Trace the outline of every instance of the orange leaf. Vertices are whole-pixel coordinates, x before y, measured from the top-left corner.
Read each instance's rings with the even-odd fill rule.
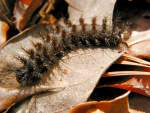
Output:
[[[4,43],[5,41],[6,43],[7,37],[7,33],[9,29],[9,27],[7,23],[2,21],[0,21],[0,44]]]
[[[126,93],[112,100],[108,101],[94,101],[82,103],[74,107],[70,110],[70,113],[142,113],[138,111],[136,111],[134,110],[129,108],[128,97],[129,92]]]
[[[23,3],[29,5],[31,4],[32,0],[19,0]]]
[[[146,96],[150,96],[150,76],[144,76],[140,77],[134,77],[125,82],[124,82],[120,84],[113,84],[112,87],[124,89],[129,90],[133,92],[135,92]]]

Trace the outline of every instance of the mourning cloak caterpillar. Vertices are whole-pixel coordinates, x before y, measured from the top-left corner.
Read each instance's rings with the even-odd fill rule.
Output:
[[[24,52],[28,55],[28,58],[24,58],[23,56],[19,56],[15,57],[24,65],[21,67],[19,67],[15,69],[16,78],[18,82],[19,82],[21,86],[29,86],[39,84],[42,78],[46,77],[47,73],[51,73],[56,66],[58,66],[59,61],[66,55],[70,52],[79,49],[85,49],[89,48],[93,49],[98,48],[104,48],[117,49],[123,42],[121,36],[121,31],[117,29],[107,25],[107,20],[105,19],[103,20],[103,24],[101,25],[96,25],[96,18],[93,18],[92,24],[91,25],[85,24],[83,19],[82,18],[78,21],[80,21],[80,25],[73,25],[69,22],[61,22],[51,26],[52,25],[46,25],[45,30],[47,32],[39,32],[40,36],[42,37],[42,41],[37,43],[33,42],[32,41],[33,48],[29,49],[26,49],[22,48]]]

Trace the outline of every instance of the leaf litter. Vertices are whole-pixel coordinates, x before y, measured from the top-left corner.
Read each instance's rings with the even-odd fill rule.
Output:
[[[55,74],[57,75],[61,73],[63,76],[63,82],[61,80],[57,83],[47,88],[51,89],[52,93],[39,94],[34,96],[30,99],[29,99],[22,103],[16,105],[12,104],[8,105],[11,109],[7,111],[16,112],[46,112],[65,112],[63,113],[69,112],[69,108],[78,104],[79,104],[77,107],[74,107],[75,110],[85,109],[84,112],[89,109],[89,113],[96,112],[104,112],[104,108],[111,105],[115,107],[117,102],[121,102],[117,106],[121,107],[125,101],[127,107],[128,103],[127,98],[129,93],[128,92],[114,99],[108,101],[101,102],[97,101],[86,102],[82,104],[79,103],[86,101],[89,97],[93,91],[97,83],[107,77],[102,74],[119,58],[119,64],[121,58],[121,65],[127,65],[138,66],[143,69],[139,71],[134,71],[134,67],[132,71],[120,72],[123,73],[121,76],[118,73],[119,78],[127,78],[127,80],[125,79],[121,82],[116,84],[115,82],[111,85],[104,84],[108,87],[114,87],[128,90],[144,95],[149,96],[149,62],[139,58],[149,58],[149,49],[145,47],[144,51],[141,52],[141,47],[140,43],[144,47],[143,45],[148,44],[149,36],[148,37],[149,31],[140,32],[138,31],[136,35],[131,37],[127,42],[129,46],[129,50],[127,55],[122,59],[122,53],[118,53],[118,51],[101,49],[95,50],[90,50],[84,51],[80,50],[69,54],[69,58],[63,58],[65,59],[60,65],[61,71],[56,69]],[[87,3],[76,1],[70,0],[66,0],[69,5],[69,18],[73,23],[78,24],[77,22],[80,17],[84,18],[86,23],[90,22],[91,18],[97,16],[98,20],[101,24],[103,17],[108,16],[110,20],[114,17],[111,17],[113,13],[114,5],[117,1],[115,0],[107,2],[103,1],[86,1]],[[8,43],[3,46],[4,47],[1,51],[1,59],[4,59],[6,56],[7,61],[11,61],[13,59],[9,56],[12,55],[17,51],[21,51],[20,50],[19,46],[22,45],[27,47],[31,46],[28,40],[38,40],[27,35],[23,36],[19,35],[10,40]],[[144,107],[142,104],[148,98],[146,97],[135,96],[136,99],[132,98],[129,95],[129,99],[131,107],[136,109]],[[12,85],[8,85],[10,89],[10,97],[5,94],[8,88],[4,89],[1,97],[4,99],[4,103],[8,101],[7,97],[13,98],[13,95],[19,90],[10,86]],[[144,108],[142,111],[129,109],[124,110],[124,112],[136,112],[136,113],[144,111]],[[141,104],[137,107],[133,101],[140,99],[144,99],[139,101]],[[136,20],[138,26],[143,25],[139,22],[147,22],[139,19],[140,21]],[[28,5],[32,2],[29,0],[21,0]],[[20,30],[25,29],[25,32],[30,31],[25,24],[26,27],[21,28]],[[37,88],[36,92],[42,92],[43,88]],[[25,98],[32,95],[31,93],[26,93]],[[103,10],[100,4],[107,5],[105,6]],[[140,31],[144,26],[135,29]],[[10,82],[16,83],[16,81],[10,79]],[[144,13],[144,17],[147,17],[148,13]],[[145,106],[149,106],[149,102],[147,101]],[[92,106],[101,106],[96,109]],[[116,113],[115,109],[110,109],[109,108],[110,112],[114,110]],[[145,112],[148,112],[149,110],[145,108]],[[111,73],[109,77],[112,77],[113,74]],[[68,84],[63,86],[64,82]],[[61,87],[57,84],[62,84],[62,87]],[[61,88],[64,90],[55,90]],[[25,89],[27,92],[30,88]],[[8,37],[4,36],[4,40]],[[1,86],[5,85],[1,82]],[[16,98],[21,98],[21,95]],[[5,81],[7,77],[2,80]],[[90,8],[94,6],[96,8]],[[133,38],[135,40],[129,40]],[[16,100],[14,97],[15,102],[16,104]],[[25,34],[24,32],[20,34]],[[148,75],[143,75],[146,73]],[[99,81],[100,77],[102,79]],[[76,112],[72,110],[71,112]],[[131,4],[135,2],[133,1]],[[31,24],[35,24],[34,22]],[[7,30],[3,32],[7,32]],[[142,39],[139,37],[143,37]],[[114,74],[116,76],[117,73]],[[141,73],[140,75],[137,73]],[[106,102],[106,107],[104,102],[105,103]],[[102,10],[99,12],[97,11]],[[131,57],[128,56],[132,55]]]

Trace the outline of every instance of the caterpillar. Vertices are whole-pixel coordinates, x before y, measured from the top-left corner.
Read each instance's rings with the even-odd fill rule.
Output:
[[[39,84],[42,79],[43,78],[47,77],[48,73],[52,73],[53,69],[57,67],[59,65],[59,61],[65,56],[72,51],[75,51],[79,49],[85,49],[92,48],[90,49],[103,48],[117,49],[121,46],[120,45],[124,43],[122,38],[121,36],[122,32],[123,31],[109,25],[107,25],[107,19],[104,19],[102,25],[96,25],[96,18],[93,18],[92,23],[93,24],[85,24],[83,18],[80,18],[79,23],[80,21],[80,25],[74,25],[72,24],[68,21],[63,22],[59,22],[54,25],[44,25],[44,30],[40,31],[38,35],[40,35],[41,39],[41,42],[32,42],[33,48],[29,48],[29,49],[22,48],[23,52],[28,56],[27,58],[23,56],[19,55],[14,56],[23,65],[20,67],[16,67],[13,70],[15,74],[17,80],[21,86],[30,86]]]

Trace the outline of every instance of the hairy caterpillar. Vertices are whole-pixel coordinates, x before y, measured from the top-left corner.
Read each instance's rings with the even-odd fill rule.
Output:
[[[121,35],[122,31],[107,25],[107,19],[104,19],[102,25],[96,25],[96,18],[93,18],[92,24],[90,25],[85,24],[83,19],[81,17],[80,21],[80,25],[73,25],[69,22],[58,23],[55,25],[45,25],[44,30],[39,32],[39,35],[42,37],[41,42],[32,42],[33,48],[29,48],[29,49],[22,48],[23,52],[27,54],[28,58],[23,57],[25,56],[18,55],[17,54],[15,58],[23,64],[21,67],[16,67],[13,70],[15,73],[17,81],[19,82],[21,86],[29,86],[38,84],[41,80],[42,78],[46,77],[47,73],[52,73],[53,69],[57,66],[60,60],[71,51],[75,51],[78,49],[85,49],[89,48],[93,49],[98,48],[103,48],[118,49],[123,42]]]

